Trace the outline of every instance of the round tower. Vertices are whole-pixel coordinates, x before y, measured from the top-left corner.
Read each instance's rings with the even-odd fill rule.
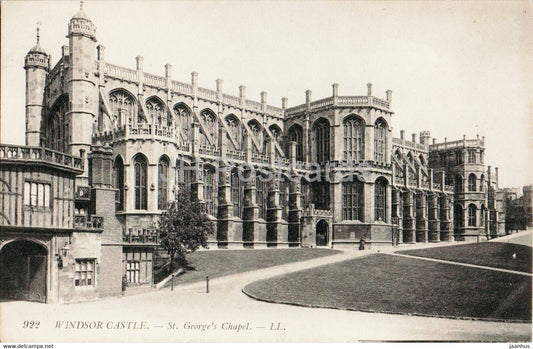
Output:
[[[68,89],[70,105],[69,119],[70,121],[70,132],[71,138],[69,143],[71,153],[76,156],[81,156],[84,160],[84,165],[85,171],[81,178],[80,185],[88,185],[84,182],[88,179],[88,170],[87,155],[90,150],[93,124],[98,112],[98,86],[94,76],[96,57],[96,28],[83,10],[83,2],[81,2],[80,11],[72,17],[69,23],[68,30],[70,57],[70,65],[68,75]]]
[[[37,28],[37,37],[36,44],[28,53],[25,58],[25,63],[24,68],[26,71],[26,103],[25,105],[26,111],[25,115],[26,121],[25,141],[27,146],[40,146],[42,113],[44,105],[44,94],[47,76],[49,71],[49,55],[41,48],[40,43],[39,28]]]

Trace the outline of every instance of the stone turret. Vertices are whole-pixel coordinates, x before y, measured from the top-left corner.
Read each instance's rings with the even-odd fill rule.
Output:
[[[31,146],[40,146],[41,132],[41,124],[43,109],[45,85],[49,70],[49,64],[50,56],[40,47],[40,41],[39,28],[37,28],[36,44],[28,53],[25,58],[26,82],[26,145]]]
[[[80,11],[73,16],[69,22],[68,31],[71,67],[69,67],[68,80],[68,91],[70,104],[71,106],[69,115],[71,131],[70,132],[71,137],[70,144],[71,154],[78,156],[82,156],[89,153],[91,142],[91,133],[86,130],[92,130],[94,121],[96,120],[99,102],[98,87],[98,82],[94,74],[95,70],[96,52],[96,28],[92,22],[83,10],[83,2],[81,2]],[[86,157],[84,160],[86,171],[77,182],[82,185],[85,185],[88,177],[87,169],[88,169]]]

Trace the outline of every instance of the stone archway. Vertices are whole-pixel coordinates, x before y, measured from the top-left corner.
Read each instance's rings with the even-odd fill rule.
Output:
[[[45,302],[47,294],[46,289],[47,254],[47,249],[41,245],[31,241],[25,240],[16,240],[3,246],[0,252],[0,294],[2,298],[32,301]]]
[[[325,220],[321,220],[317,222],[316,227],[316,245],[319,246],[327,246],[329,241],[328,232],[329,234],[329,225],[327,221]]]

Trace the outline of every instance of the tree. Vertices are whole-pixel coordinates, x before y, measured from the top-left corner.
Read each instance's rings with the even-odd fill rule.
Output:
[[[180,265],[186,265],[186,254],[193,252],[201,246],[207,248],[207,236],[214,234],[213,222],[209,220],[205,205],[197,201],[191,199],[191,195],[189,191],[179,191],[179,193],[176,201],[170,203],[168,210],[164,211],[160,217],[157,229],[160,239],[161,246],[170,254],[170,267],[172,272],[174,269],[174,259],[177,259]]]

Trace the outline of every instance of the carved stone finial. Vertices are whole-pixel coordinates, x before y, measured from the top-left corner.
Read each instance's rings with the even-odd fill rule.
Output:
[[[80,0],[80,11],[83,10],[83,0]]]

